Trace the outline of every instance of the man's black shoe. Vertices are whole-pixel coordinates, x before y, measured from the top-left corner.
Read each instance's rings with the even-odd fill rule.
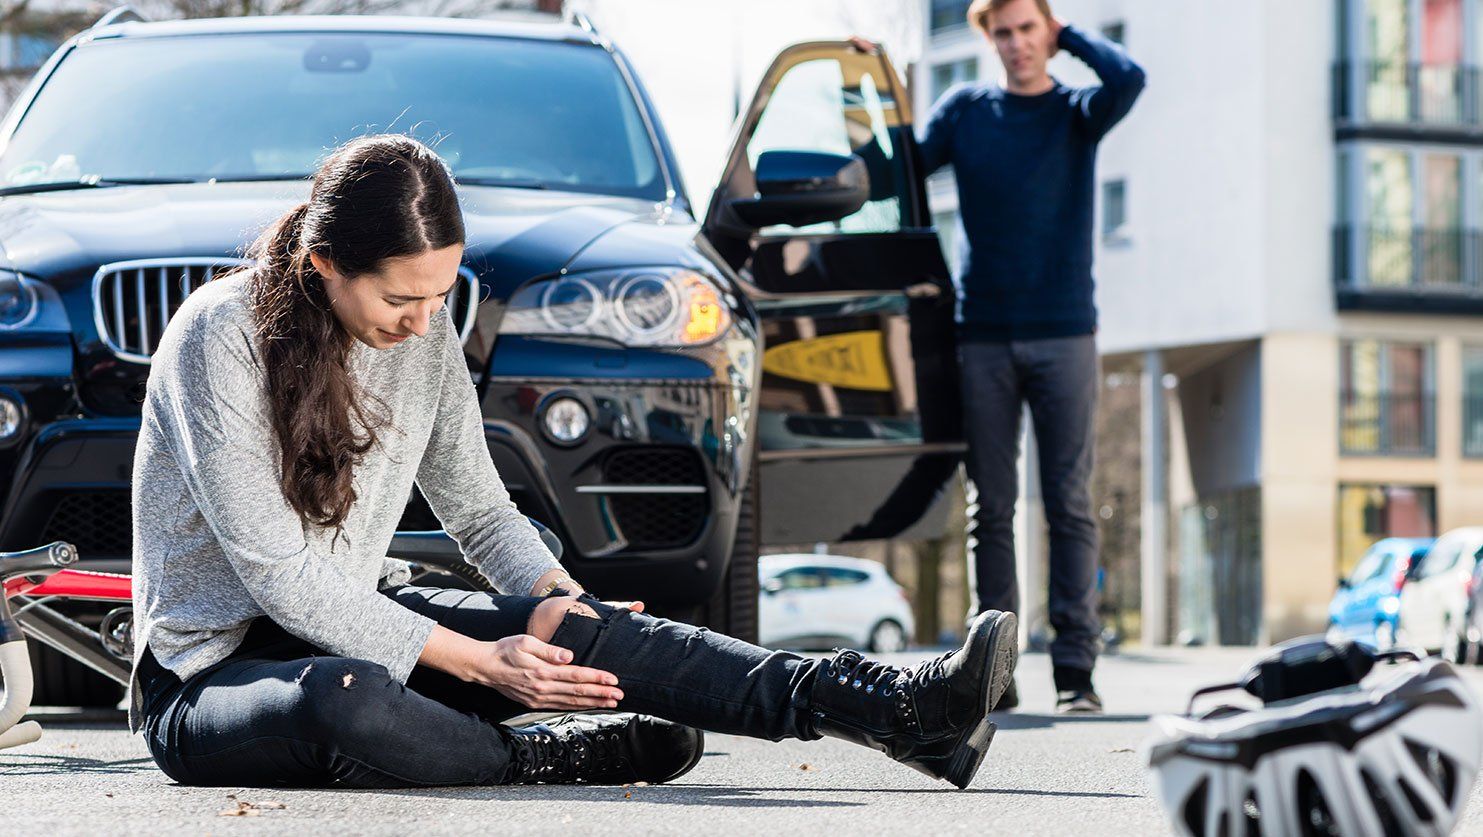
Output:
[[[1095,692],[1089,691],[1059,691],[1057,697],[1056,714],[1102,714],[1103,708],[1100,698]]]
[[[1017,691],[1017,684],[1014,678],[1011,678],[1009,682],[992,711],[1006,711],[1018,707],[1019,703],[1019,699]]]
[[[1053,678],[1057,693],[1056,714],[1099,714],[1103,711],[1101,701],[1093,686],[1091,670],[1070,666],[1058,665],[1053,667]]]
[[[810,707],[815,731],[881,750],[896,760],[934,778],[945,779],[961,789],[967,787],[982,762],[997,727],[987,717],[1011,682],[1018,655],[1017,622],[1013,613],[986,611],[974,619],[963,647],[909,669],[870,660],[855,651],[842,651],[819,667],[812,690]]]
[[[576,715],[565,716],[531,726],[507,729],[512,745],[510,784],[569,784],[580,783],[612,785],[639,782],[658,783],[670,781],[688,772],[698,763],[703,751],[703,733],[699,730],[646,715]]]

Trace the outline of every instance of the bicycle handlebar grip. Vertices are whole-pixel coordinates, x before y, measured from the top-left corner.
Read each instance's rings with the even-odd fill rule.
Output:
[[[25,641],[23,639],[0,643],[0,676],[3,676],[5,687],[4,701],[0,705],[0,750],[34,742],[41,737],[41,726],[34,721],[16,724],[29,710],[33,692],[32,671]]]

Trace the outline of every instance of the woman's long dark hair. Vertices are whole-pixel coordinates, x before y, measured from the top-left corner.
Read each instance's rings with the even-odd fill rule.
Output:
[[[466,232],[449,168],[430,148],[402,135],[375,135],[352,140],[334,150],[315,173],[310,198],[280,218],[251,245],[247,254],[258,261],[249,282],[259,347],[266,371],[267,397],[281,464],[281,487],[288,503],[307,521],[340,530],[356,498],[351,470],[378,441],[378,431],[390,418],[366,406],[346,367],[353,339],[333,313],[323,280],[308,256],[316,252],[348,280],[376,270],[388,258],[409,256],[462,243]]]

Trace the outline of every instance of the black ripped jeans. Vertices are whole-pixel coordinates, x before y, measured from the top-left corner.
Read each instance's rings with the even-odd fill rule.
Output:
[[[381,664],[333,655],[288,633],[266,617],[257,618],[242,645],[226,659],[182,682],[144,650],[140,664],[146,742],[157,764],[170,778],[187,785],[395,787],[503,783],[511,769],[510,746],[499,722],[531,711],[493,689],[418,665],[403,686]],[[574,663],[615,673],[625,696],[618,710],[646,713],[706,730],[772,739],[821,737],[812,727],[807,707],[818,660],[765,649],[704,629],[620,609],[583,597],[600,617],[568,613],[550,641],[573,652]],[[540,598],[401,585],[383,594],[459,633],[487,642],[523,633]]]

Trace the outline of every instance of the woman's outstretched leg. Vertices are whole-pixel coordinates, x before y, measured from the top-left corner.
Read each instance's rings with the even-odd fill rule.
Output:
[[[625,697],[618,708],[645,713],[706,730],[778,740],[785,738],[814,739],[827,735],[873,747],[926,774],[965,788],[980,764],[996,729],[986,716],[1010,681],[1017,658],[1016,620],[1013,614],[987,610],[975,620],[963,646],[913,668],[892,667],[847,650],[825,660],[761,648],[706,629],[615,608],[584,595],[577,610],[558,599],[542,603],[542,608],[566,608],[549,642],[573,651],[575,663],[615,673]]]

